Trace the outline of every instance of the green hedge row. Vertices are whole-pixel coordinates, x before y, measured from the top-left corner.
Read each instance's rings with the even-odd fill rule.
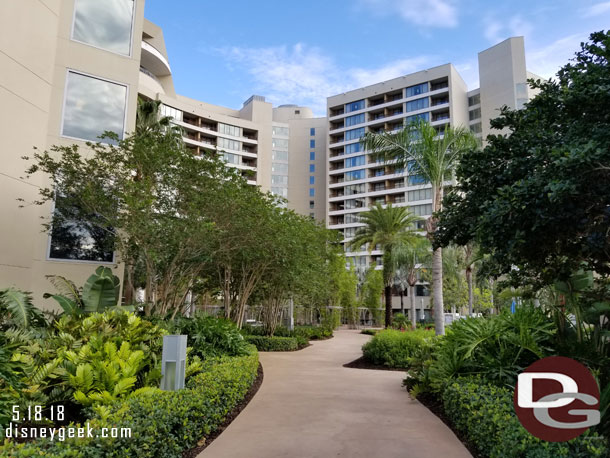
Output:
[[[485,456],[492,458],[512,458],[605,457],[608,453],[604,439],[589,432],[568,442],[556,443],[543,441],[533,436],[522,427],[514,412],[512,394],[510,390],[486,383],[480,378],[460,378],[448,384],[442,395],[445,412],[456,428]]]
[[[434,336],[434,331],[417,330],[415,331],[403,331],[387,329],[382,331],[377,332],[370,341],[365,344],[362,348],[365,359],[374,364],[383,365],[394,368],[408,368],[410,360],[414,353],[423,343],[425,338]]]
[[[68,439],[64,442],[42,440],[20,445],[10,444],[0,447],[0,457],[22,458],[33,457],[66,458],[70,457],[97,458],[117,457],[162,458],[180,458],[183,451],[194,447],[202,438],[206,437],[220,425],[228,413],[243,399],[256,377],[258,366],[258,353],[251,346],[248,355],[236,357],[223,356],[205,364],[205,371],[191,378],[186,389],[175,392],[164,392],[152,395],[134,396],[114,405],[108,414],[92,418],[89,425],[93,428],[131,428],[131,437],[120,439],[97,438],[89,439]]]
[[[256,346],[259,351],[294,351],[307,346],[308,342],[306,338],[298,336],[299,337],[257,336],[246,336],[246,341]]]

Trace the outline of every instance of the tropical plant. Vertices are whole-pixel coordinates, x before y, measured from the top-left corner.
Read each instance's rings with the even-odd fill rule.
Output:
[[[416,315],[417,315],[415,300],[415,286],[419,279],[419,274],[420,270],[427,267],[431,259],[431,247],[428,241],[422,237],[416,237],[409,243],[399,245],[393,254],[393,263],[395,267],[396,277],[404,281],[408,286],[409,290],[411,318],[412,320],[412,327],[415,331],[417,323]]]
[[[398,313],[393,316],[393,320],[392,327],[395,329],[401,330],[405,330],[409,327],[411,327],[411,321],[402,313]]]
[[[188,345],[192,348],[192,352],[196,355],[204,359],[211,357],[226,355],[231,356],[239,356],[247,353],[248,347],[243,337],[234,323],[226,319],[199,314],[192,318],[187,318],[183,317],[177,318],[171,329],[173,332],[188,335]]]
[[[46,276],[61,294],[52,294],[46,293],[43,297],[55,299],[66,314],[77,316],[84,313],[101,313],[110,308],[119,306],[120,279],[113,274],[111,269],[107,267],[99,266],[91,276],[86,281],[82,288],[77,288],[73,282],[61,276],[55,275]],[[122,307],[127,311],[134,311],[132,306]]]
[[[410,175],[415,175],[432,185],[433,197],[432,209],[434,214],[428,219],[426,226],[429,238],[436,232],[437,220],[435,213],[442,209],[443,196],[446,183],[453,179],[455,167],[463,155],[477,147],[476,137],[468,130],[462,127],[453,128],[447,125],[441,132],[422,119],[416,122],[408,124],[401,130],[397,132],[367,133],[364,138],[363,143],[364,148],[372,152],[374,156],[389,161],[394,160],[397,168],[407,170]],[[434,247],[432,263],[432,274],[435,326],[436,334],[444,334],[444,310],[442,280],[442,247]]]
[[[33,327],[43,327],[47,325],[46,319],[44,317],[43,313],[32,304],[32,298],[31,294],[11,287],[6,289],[0,290],[0,329],[14,327],[27,330]]]
[[[395,207],[388,203],[385,207],[378,203],[367,212],[360,213],[361,222],[365,224],[357,230],[353,239],[349,242],[352,247],[359,247],[367,243],[370,252],[379,244],[383,252],[383,276],[385,292],[385,327],[390,327],[392,320],[392,286],[394,273],[392,259],[392,253],[398,246],[409,243],[416,238],[415,223],[421,219],[414,215],[405,207]]]
[[[364,358],[374,364],[397,368],[408,368],[410,364],[411,358],[422,344],[425,339],[434,335],[432,331],[419,330],[415,331],[402,331],[390,329],[386,329],[375,334],[371,340],[362,347]]]

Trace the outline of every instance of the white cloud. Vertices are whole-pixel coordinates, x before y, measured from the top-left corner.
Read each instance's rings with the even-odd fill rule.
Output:
[[[533,25],[529,22],[525,20],[519,15],[514,15],[507,21],[499,21],[488,15],[484,20],[484,36],[490,43],[495,44],[513,36],[527,36],[533,31]]]
[[[558,70],[574,57],[575,52],[579,51],[581,42],[587,41],[588,37],[588,33],[577,33],[562,38],[555,41],[548,45],[530,50],[526,50],[526,59],[528,70],[542,77],[547,78],[553,77]]]
[[[590,7],[584,8],[579,11],[582,17],[586,18],[598,16],[605,13],[610,12],[610,1],[608,2],[603,2],[591,5]]]
[[[374,12],[383,15],[392,15],[397,14],[406,21],[421,26],[429,27],[450,28],[458,25],[458,11],[455,0],[359,0],[359,4]]]
[[[339,68],[333,59],[318,49],[301,44],[297,44],[291,47],[283,46],[260,48],[251,48],[233,47],[217,49],[230,65],[239,71],[244,70],[254,79],[255,90],[266,96],[271,103],[278,104],[294,103],[309,106],[317,115],[323,115],[326,110],[326,97],[424,69],[432,56],[396,60],[378,68]]]

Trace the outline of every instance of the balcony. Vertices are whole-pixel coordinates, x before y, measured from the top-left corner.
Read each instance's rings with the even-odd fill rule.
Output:
[[[164,55],[152,45],[145,41],[141,41],[141,52],[140,65],[146,69],[157,77],[167,76],[171,75],[171,69],[169,63]]]

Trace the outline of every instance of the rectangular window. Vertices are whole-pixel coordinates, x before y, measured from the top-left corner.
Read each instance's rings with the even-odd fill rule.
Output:
[[[408,207],[409,209],[414,215],[419,216],[427,216],[432,214],[432,204],[425,204],[423,205],[416,205]]]
[[[408,185],[411,186],[425,184],[429,182],[421,175],[409,175],[408,178]]]
[[[315,183],[315,178],[314,176],[310,176],[309,183],[310,185],[314,185]]]
[[[127,86],[69,71],[67,75],[67,80],[63,114],[63,121],[61,135],[96,142],[105,130],[116,133],[121,140],[124,135],[124,127],[127,98]],[[104,140],[110,144],[114,141]]]
[[[272,150],[272,160],[276,161],[288,161],[288,152],[286,151],[280,151]]]
[[[358,223],[360,222],[360,218],[358,214],[356,213],[349,213],[344,215],[344,221],[346,224],[351,223]]]
[[[419,121],[420,120],[429,121],[429,117],[430,113],[428,112],[424,112],[426,113],[422,113],[415,115],[409,116],[405,118],[405,122],[408,123],[414,123]]]
[[[360,100],[358,101],[352,102],[345,105],[345,112],[347,113],[360,110],[365,108],[365,104],[364,100]]]
[[[241,142],[234,140],[230,140],[222,137],[218,137],[217,141],[218,143],[218,148],[219,150],[226,149],[237,151],[241,151]]]
[[[427,108],[429,107],[429,100],[428,96],[423,98],[417,99],[406,103],[406,111],[409,112]]]
[[[271,192],[276,195],[286,198],[287,198],[287,188],[279,187],[271,187]]]
[[[365,117],[364,112],[360,114],[351,116],[345,118],[345,127],[349,127],[355,125],[360,124],[365,122]]]
[[[365,205],[365,198],[359,198],[357,199],[353,199],[345,200],[345,203],[344,208],[347,209],[363,208]]]
[[[345,141],[349,140],[360,139],[365,134],[365,130],[363,126],[360,128],[346,131],[345,134]]]
[[[469,119],[470,121],[481,118],[481,110],[480,108],[476,108],[476,109],[469,111]]]
[[[309,202],[309,207],[310,209],[314,209],[315,205],[315,201],[311,200]]]
[[[310,136],[315,136],[316,130],[315,128],[310,128]]]
[[[314,161],[315,159],[315,152],[310,152],[310,161]]]
[[[354,237],[356,232],[357,228],[345,228],[344,231],[344,238],[349,238]]]
[[[272,126],[272,135],[275,136],[281,136],[288,137],[289,135],[289,127]]]
[[[315,164],[310,164],[309,167],[309,172],[311,173],[315,173]]]
[[[408,191],[407,194],[408,201],[412,201],[429,200],[432,198],[432,191],[431,187],[426,189],[422,189],[418,190]]]
[[[406,97],[410,97],[414,96],[428,92],[428,82],[409,87],[406,88]]]
[[[287,150],[289,146],[289,142],[287,139],[283,139],[273,138],[272,141],[272,147],[275,148]]]
[[[272,163],[272,172],[275,173],[282,173],[287,174],[288,172],[288,164],[282,163],[274,163],[276,162]]]
[[[362,156],[358,156],[351,158],[345,159],[344,162],[344,167],[347,168],[359,166],[361,166],[365,164],[365,157],[363,154]]]
[[[310,197],[314,197],[315,195],[315,190],[314,188],[310,188],[309,191],[309,195]]]
[[[169,117],[175,120],[182,121],[183,117],[183,113],[182,111],[164,104],[161,104],[161,115],[164,117]]]
[[[288,183],[288,176],[278,175],[272,175],[272,184],[279,185],[287,185]]]
[[[365,192],[365,184],[358,184],[354,185],[349,185],[344,187],[344,195],[351,195],[360,194]]]
[[[346,145],[345,146],[345,154],[350,154],[358,152],[362,151],[361,150],[361,143],[357,142],[359,143],[353,143]]]
[[[49,259],[101,262],[110,263],[114,261],[114,247],[115,239],[112,228],[106,227],[100,227],[90,222],[96,220],[95,215],[87,215],[69,199],[58,195],[55,201],[52,227],[50,237]]]
[[[315,148],[315,140],[313,139],[311,140],[310,141],[310,148]]]
[[[224,161],[228,163],[234,164],[238,164],[239,165],[241,163],[240,156],[234,154],[226,153],[222,153],[221,156]]]
[[[344,181],[351,181],[363,179],[365,178],[365,171],[363,170],[355,170],[357,171],[352,171],[344,173]]]
[[[239,127],[221,123],[218,123],[218,131],[219,133],[233,136],[237,137],[241,137],[242,135],[242,129]]]
[[[479,104],[480,104],[480,94],[476,94],[468,98],[468,104],[469,106],[473,106]]]
[[[72,39],[84,43],[112,52],[125,55],[131,55],[132,31],[134,8],[134,0],[108,0],[104,1],[94,0],[76,0],[75,5]]]
[[[482,131],[481,123],[479,122],[480,123],[476,123],[470,126],[470,131],[476,134],[479,133],[483,132]]]

